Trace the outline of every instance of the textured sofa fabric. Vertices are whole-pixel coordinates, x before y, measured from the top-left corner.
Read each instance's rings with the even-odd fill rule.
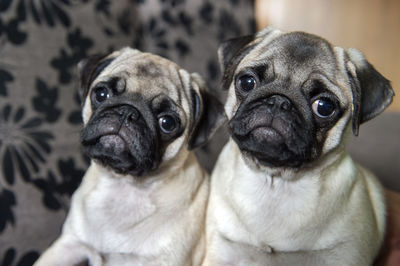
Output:
[[[192,72],[198,72],[206,78],[213,90],[218,91],[220,75],[217,60],[216,51],[219,43],[227,38],[254,32],[253,2],[246,0],[201,1],[197,0],[51,0],[1,0],[0,5],[0,264],[5,266],[12,265],[31,265],[41,252],[58,236],[68,208],[69,198],[80,182],[89,162],[81,153],[79,142],[79,134],[81,126],[80,103],[77,91],[76,64],[90,54],[107,52],[126,46],[130,46],[165,56]],[[223,142],[217,141],[218,146],[212,143],[199,153],[203,163],[210,168]]]

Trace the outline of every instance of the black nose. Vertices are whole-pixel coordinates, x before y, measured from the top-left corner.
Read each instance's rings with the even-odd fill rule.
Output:
[[[281,95],[273,95],[269,97],[265,100],[265,101],[270,108],[276,110],[282,109],[283,110],[288,111],[292,108],[292,104],[290,100],[286,97]]]
[[[140,116],[140,112],[136,109],[136,107],[129,105],[123,105],[119,107],[118,107],[117,111],[119,115],[128,121],[134,121],[138,120]]]

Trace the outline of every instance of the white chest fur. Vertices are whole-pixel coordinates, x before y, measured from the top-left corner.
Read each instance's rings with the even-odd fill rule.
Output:
[[[106,175],[95,175],[92,173],[88,173],[89,178],[97,178],[93,185],[90,180],[85,180],[83,185],[74,196],[74,203],[72,206],[70,215],[71,219],[67,220],[66,228],[73,227],[73,231],[79,231],[79,235],[88,243],[93,243],[96,249],[106,252],[111,252],[117,250],[123,252],[132,252],[132,242],[140,241],[137,231],[141,229],[140,224],[147,218],[155,213],[157,208],[151,196],[151,188],[144,190],[136,187],[126,179],[110,177]],[[91,169],[88,171],[96,171],[97,169]]]
[[[134,184],[130,178],[110,176],[108,172],[93,164],[86,174],[83,182],[74,195],[71,209],[64,227],[63,234],[73,234],[83,242],[88,244],[101,253],[107,253],[128,254],[133,258],[143,261],[163,260],[166,256],[175,257],[176,263],[167,265],[182,265],[180,260],[184,259],[198,243],[203,229],[203,222],[205,214],[205,205],[208,193],[208,177],[197,163],[188,163],[183,170],[178,171],[179,175],[171,178],[167,177],[147,184]],[[180,243],[185,243],[184,247],[179,247]],[[170,257],[164,260],[171,262]]]

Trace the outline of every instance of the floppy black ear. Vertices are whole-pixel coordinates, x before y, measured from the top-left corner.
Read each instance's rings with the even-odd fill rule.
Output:
[[[213,135],[222,124],[227,120],[226,117],[223,106],[217,98],[207,91],[205,86],[205,82],[201,80],[201,78],[192,74],[192,84],[191,93],[193,117],[193,127],[191,132],[190,132],[188,144],[188,149],[192,150],[201,146],[205,144]]]
[[[351,63],[347,63],[347,70],[352,88],[353,98],[353,121],[352,119],[353,134],[357,136],[359,131],[359,125],[375,117],[381,113],[391,104],[394,94],[394,92],[388,80],[384,77],[367,61],[362,53],[356,49],[348,49],[347,52]]]
[[[245,35],[247,36],[236,37],[225,41],[221,44],[220,45],[218,49],[218,56],[220,64],[221,70],[224,71],[229,63],[238,53],[241,49],[249,43],[254,40],[254,35]]]
[[[268,27],[255,34],[243,36],[230,39],[224,42],[219,46],[218,51],[218,57],[220,65],[221,70],[223,73],[222,84],[222,88],[226,90],[228,89],[233,77],[235,70],[237,66],[241,61],[256,45],[260,41],[268,37],[272,33],[281,32],[272,27]]]
[[[222,81],[222,88],[227,90],[228,89],[236,67],[248,52],[250,52],[253,46],[247,47],[246,49],[246,45],[253,41],[255,36],[253,35],[246,35],[248,36],[237,37],[226,41],[221,44],[218,49],[218,57],[220,65],[221,70],[223,74]]]
[[[78,72],[80,80],[79,94],[83,103],[87,95],[91,84],[94,80],[101,72],[101,71],[111,63],[114,58],[105,59],[107,55],[103,54],[96,54],[82,60],[78,64]]]

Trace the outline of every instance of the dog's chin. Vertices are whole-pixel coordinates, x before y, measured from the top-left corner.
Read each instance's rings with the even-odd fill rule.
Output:
[[[86,154],[97,163],[111,170],[117,174],[134,176],[136,177],[140,177],[151,171],[157,167],[153,159],[139,162],[131,152],[128,146],[128,142],[121,136],[117,134],[102,135],[95,141],[89,145],[84,146]]]
[[[109,135],[101,136],[98,141],[99,143],[107,153],[112,154],[113,154],[118,157],[118,156],[122,155],[126,152],[127,152],[126,142],[124,141],[122,137],[116,134],[113,134]]]
[[[258,165],[270,168],[300,168],[310,160],[302,154],[296,154],[293,150],[289,149],[286,139],[283,135],[273,128],[265,126],[267,127],[258,127],[252,130],[246,136],[241,136],[233,134],[232,136],[235,141],[244,155],[246,157]]]
[[[262,127],[258,127],[254,129],[249,133],[251,138],[256,142],[260,143],[264,143],[268,145],[268,143],[271,143],[280,144],[284,143],[284,139],[283,137],[278,131],[271,127],[264,126]]]

